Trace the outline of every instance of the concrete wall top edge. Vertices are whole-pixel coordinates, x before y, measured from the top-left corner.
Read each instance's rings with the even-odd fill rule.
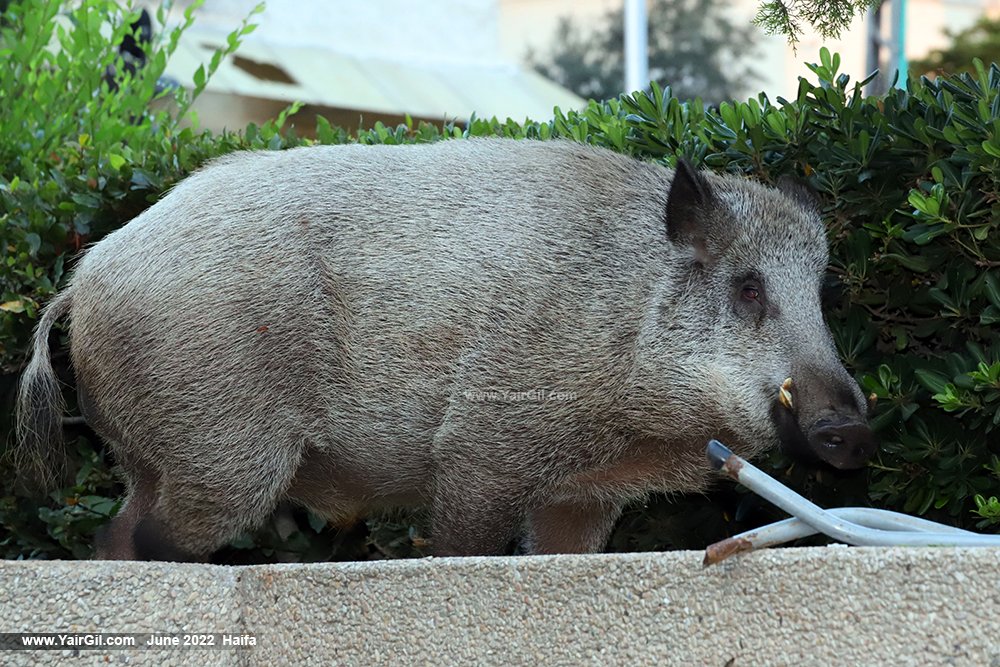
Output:
[[[96,568],[107,571],[169,571],[237,576],[262,572],[314,574],[326,570],[375,574],[384,573],[423,572],[429,569],[533,569],[577,567],[594,568],[601,566],[644,564],[662,567],[689,567],[696,564],[700,570],[704,551],[672,551],[664,552],[606,553],[599,554],[486,557],[434,557],[364,561],[264,564],[238,566],[186,563],[119,561],[25,560],[0,560],[0,572],[10,568],[40,569],[63,568],[81,572]],[[850,547],[840,544],[821,547],[778,548],[737,555],[718,565],[704,568],[707,572],[745,566],[779,566],[799,563],[834,564],[845,562],[907,562],[911,563],[934,562],[941,564],[969,559],[1000,565],[1000,548],[982,547]]]

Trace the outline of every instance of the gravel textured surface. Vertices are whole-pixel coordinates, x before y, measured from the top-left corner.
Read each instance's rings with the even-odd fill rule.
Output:
[[[765,665],[964,665],[1000,667],[1000,549],[833,548],[782,549],[741,555],[714,567],[701,567],[702,552],[515,558],[430,559],[369,563],[233,567],[144,563],[0,561],[0,631],[254,633],[258,646],[239,650],[173,649],[0,652],[0,665],[68,664],[193,665],[702,665],[733,667]]]
[[[176,633],[235,632],[243,628],[241,603],[238,588],[241,569],[216,566],[88,561],[0,561],[0,632],[79,633]],[[246,655],[224,650],[88,650],[0,651],[0,663],[3,667],[19,665],[195,665],[204,666],[248,664]]]

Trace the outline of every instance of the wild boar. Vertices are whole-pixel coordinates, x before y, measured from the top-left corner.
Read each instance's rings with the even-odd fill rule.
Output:
[[[409,146],[336,146],[228,155],[187,178],[153,207],[85,252],[68,285],[44,311],[20,389],[18,434],[25,450],[42,460],[59,437],[64,403],[49,361],[48,333],[58,317],[70,314],[71,351],[82,414],[111,447],[127,481],[127,500],[96,547],[98,558],[203,559],[230,539],[263,523],[279,502],[296,502],[335,523],[391,506],[427,506],[434,554],[498,554],[519,538],[529,553],[590,552],[601,549],[625,503],[656,491],[702,491],[713,477],[704,453],[707,440],[718,437],[746,458],[778,444],[841,468],[861,466],[875,449],[864,396],[840,362],[820,309],[820,287],[829,258],[819,214],[795,187],[771,188],[744,178],[698,172],[682,160],[675,170],[597,148],[561,141],[541,142],[492,139]]]

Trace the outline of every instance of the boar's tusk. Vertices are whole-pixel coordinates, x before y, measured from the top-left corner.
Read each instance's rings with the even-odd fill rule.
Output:
[[[790,410],[793,409],[793,405],[791,392],[792,382],[792,378],[786,378],[779,389],[779,401],[782,405]]]

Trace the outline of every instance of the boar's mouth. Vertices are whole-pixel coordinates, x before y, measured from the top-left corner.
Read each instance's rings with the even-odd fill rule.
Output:
[[[797,393],[791,381],[787,380],[780,388],[771,409],[771,416],[776,426],[782,450],[793,459],[809,465],[824,463],[842,471],[863,467],[877,449],[877,440],[864,418],[853,405],[845,405],[837,409],[830,405],[822,413],[806,417],[811,411],[801,409],[795,398]]]

